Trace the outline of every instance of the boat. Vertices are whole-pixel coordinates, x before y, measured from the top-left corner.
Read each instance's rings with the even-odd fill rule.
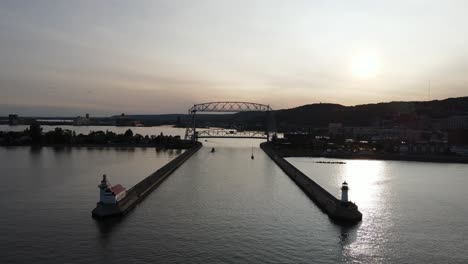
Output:
[[[252,145],[251,157],[252,161],[254,158],[253,151],[253,147]]]

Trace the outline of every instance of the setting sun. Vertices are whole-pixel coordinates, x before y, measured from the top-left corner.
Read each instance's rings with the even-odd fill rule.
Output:
[[[379,59],[377,55],[373,53],[359,53],[352,57],[351,64],[351,72],[353,77],[359,79],[365,80],[374,78],[378,75],[380,67],[380,63]]]

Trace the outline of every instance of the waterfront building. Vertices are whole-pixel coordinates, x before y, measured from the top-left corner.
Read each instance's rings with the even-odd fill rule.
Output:
[[[406,153],[417,154],[444,154],[450,151],[450,148],[447,142],[441,141],[417,141],[419,142],[409,143],[403,142],[397,147],[396,151],[402,154]]]
[[[86,113],[85,117],[78,116],[73,122],[74,125],[77,126],[86,126],[91,124],[91,120],[88,113],[87,115]]]
[[[344,134],[343,133],[343,127],[342,123],[330,123],[329,122],[328,127],[329,134],[334,135]]]
[[[459,145],[455,146],[452,146],[450,149],[450,151],[459,155],[464,156],[468,156],[468,145]]]
[[[116,126],[133,126],[135,125],[135,121],[129,118],[128,116],[123,113],[121,115],[116,118],[115,123]]]
[[[448,119],[448,129],[468,129],[468,116],[453,116],[449,118]]]

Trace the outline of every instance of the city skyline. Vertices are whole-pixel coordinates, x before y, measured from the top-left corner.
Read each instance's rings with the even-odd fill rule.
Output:
[[[281,1],[179,1],[97,2],[93,1],[65,2],[43,1],[39,2],[3,1],[0,5],[0,92],[0,115],[15,113],[26,115],[74,116],[78,114],[109,115],[123,112],[147,114],[185,113],[187,107],[196,103],[212,101],[251,101],[269,104],[275,109],[288,108],[311,103],[327,102],[348,105],[394,101],[421,101],[466,96],[468,61],[468,26],[468,18],[463,14],[468,5],[465,1],[396,1],[381,3],[366,1],[341,2],[337,1],[295,1],[286,3]]]

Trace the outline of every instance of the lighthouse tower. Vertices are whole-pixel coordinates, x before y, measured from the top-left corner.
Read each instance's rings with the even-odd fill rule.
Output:
[[[99,203],[106,204],[115,204],[116,202],[113,194],[111,188],[112,188],[107,179],[106,175],[104,174],[101,181],[100,185],[98,185],[99,190],[100,188],[100,199]]]
[[[345,180],[342,184],[341,190],[342,192],[341,201],[344,202],[348,202],[348,192],[349,188],[347,183],[346,182]]]

